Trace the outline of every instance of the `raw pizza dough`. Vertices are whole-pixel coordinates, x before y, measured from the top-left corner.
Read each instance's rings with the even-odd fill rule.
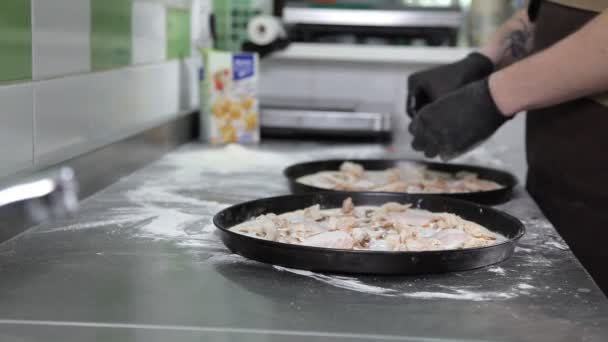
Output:
[[[308,246],[352,250],[397,251],[424,251],[462,249],[489,246],[505,241],[505,237],[495,233],[477,224],[450,213],[434,213],[424,210],[411,208],[410,204],[388,203],[381,206],[355,206],[349,197],[343,203],[342,208],[322,209],[317,204],[308,208],[278,215],[272,213],[263,215],[235,226],[229,229],[237,233],[271,241]]]
[[[409,162],[401,162],[396,167],[382,171],[367,171],[360,164],[345,162],[341,166],[339,171],[323,171],[297,178],[297,182],[318,188],[345,191],[380,191],[414,193],[464,193],[495,190],[502,188],[500,184],[479,178],[477,174],[469,172],[459,172],[455,174],[430,170],[424,166]]]

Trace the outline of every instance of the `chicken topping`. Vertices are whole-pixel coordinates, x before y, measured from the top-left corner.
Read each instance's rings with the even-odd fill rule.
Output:
[[[504,236],[497,234],[477,224],[450,213],[438,213],[412,208],[411,204],[405,204],[390,202],[380,206],[355,206],[351,198],[346,198],[341,208],[323,209],[318,204],[304,209],[278,215],[268,214],[260,216],[231,228],[234,232],[262,239],[287,243],[318,247],[341,249],[394,251],[422,251],[460,249],[488,246],[507,240]]]
[[[338,171],[324,171],[301,177],[297,181],[303,184],[325,189],[345,191],[377,191],[419,193],[462,193],[488,191],[503,188],[500,184],[488,180],[480,179],[477,174],[469,172],[459,172],[454,174],[431,170],[422,165],[409,162],[400,162],[397,167],[381,171],[366,171],[361,165],[350,162],[344,162]]]

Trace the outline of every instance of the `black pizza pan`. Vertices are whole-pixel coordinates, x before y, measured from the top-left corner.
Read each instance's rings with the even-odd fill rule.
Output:
[[[525,232],[524,225],[514,217],[486,206],[451,198],[395,193],[367,192],[322,192],[318,193],[300,194],[260,199],[235,205],[223,210],[214,216],[213,221],[224,244],[233,252],[247,258],[270,264],[319,272],[336,273],[389,275],[424,274],[469,270],[501,262],[512,255],[517,241]],[[415,252],[399,252],[331,249],[282,243],[260,239],[240,234],[229,230],[233,226],[263,214],[270,213],[279,214],[305,208],[319,203],[322,208],[334,208],[341,207],[343,200],[349,197],[353,198],[354,205],[381,205],[388,202],[411,203],[414,207],[435,212],[446,212],[453,213],[483,226],[494,232],[502,234],[507,240],[495,245],[478,248],[451,250]]]
[[[436,193],[432,195],[436,195],[460,199],[478,203],[494,205],[506,202],[512,197],[513,189],[517,184],[517,178],[512,174],[508,172],[491,168],[470,165],[432,162],[410,159],[334,159],[300,163],[290,166],[283,171],[288,180],[290,189],[292,193],[303,193],[323,191],[336,191],[307,185],[300,183],[296,180],[301,177],[323,171],[337,171],[342,163],[348,161],[360,164],[367,170],[385,170],[396,166],[401,162],[409,162],[425,166],[430,170],[440,171],[454,174],[463,171],[476,173],[482,179],[496,182],[503,186],[495,190],[463,193]]]

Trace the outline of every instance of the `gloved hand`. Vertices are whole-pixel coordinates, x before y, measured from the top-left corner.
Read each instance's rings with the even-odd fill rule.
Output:
[[[465,85],[478,80],[488,77],[494,70],[494,66],[491,60],[485,56],[479,53],[471,53],[465,58],[457,62],[418,72],[411,75],[408,79],[408,86],[409,92],[407,100],[407,113],[412,119],[420,109],[448,93],[460,88]]]
[[[412,146],[415,150],[424,152],[426,157],[434,157],[438,155],[444,160],[452,158],[467,151],[491,136],[509,118],[502,114],[496,105],[489,90],[488,79],[484,79],[469,84],[460,89],[455,91],[424,107],[414,118],[408,129],[414,136]]]

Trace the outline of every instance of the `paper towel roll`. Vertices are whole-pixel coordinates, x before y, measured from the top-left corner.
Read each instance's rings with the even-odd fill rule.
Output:
[[[248,34],[249,40],[253,43],[261,46],[264,45],[269,45],[278,39],[286,37],[286,33],[281,21],[278,18],[270,16],[256,16],[251,19],[248,24]]]

